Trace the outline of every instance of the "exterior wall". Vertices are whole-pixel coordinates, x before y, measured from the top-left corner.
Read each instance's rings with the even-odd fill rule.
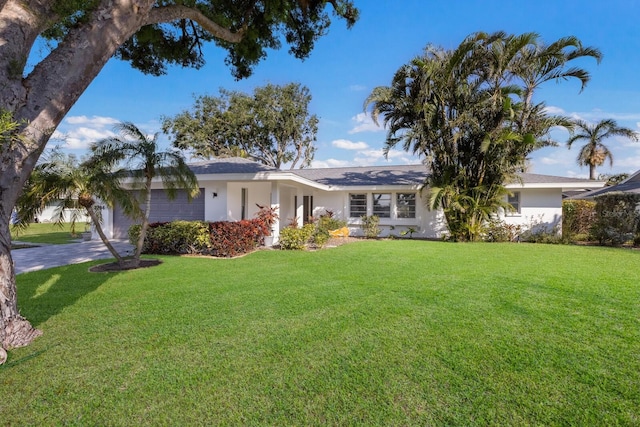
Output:
[[[507,224],[520,225],[524,228],[529,229],[532,227],[543,227],[550,231],[556,226],[561,227],[562,217],[562,191],[560,188],[542,189],[514,189],[510,191],[519,191],[521,208],[519,213],[511,213],[505,214],[503,211],[500,216]]]
[[[228,200],[228,185],[226,182],[218,181],[206,181],[199,184],[204,188],[205,206],[205,221],[214,222],[227,220]]]
[[[270,206],[271,182],[230,182],[227,184],[226,205],[226,220],[233,221],[241,220],[241,202],[242,188],[248,189],[248,198],[246,219],[253,218],[258,210],[257,204]]]
[[[426,208],[426,201],[420,197],[420,193],[416,191],[416,218],[396,218],[395,201],[396,193],[409,193],[415,191],[403,190],[378,190],[374,191],[350,191],[328,192],[316,191],[314,195],[314,215],[319,216],[327,210],[333,211],[335,217],[346,221],[350,230],[350,234],[354,236],[363,236],[360,218],[349,217],[350,211],[349,194],[366,194],[367,202],[367,215],[373,215],[373,208],[372,193],[392,193],[392,213],[390,218],[381,218],[379,227],[382,231],[380,237],[392,235],[399,236],[410,227],[417,230],[413,235],[414,237],[433,238],[439,238],[446,230],[443,216],[440,212],[430,211]]]
[[[58,221],[60,214],[60,210],[59,206],[53,205],[48,205],[39,215],[35,216],[38,222],[49,223]],[[83,209],[64,209],[62,212],[63,218],[62,222],[71,222],[75,215],[75,220],[78,224],[90,221],[90,218],[86,214]]]

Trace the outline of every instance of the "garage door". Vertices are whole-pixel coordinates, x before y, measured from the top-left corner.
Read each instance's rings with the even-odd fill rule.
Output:
[[[177,191],[176,196],[173,200],[169,200],[164,190],[151,190],[151,203],[150,222],[164,222],[176,220],[204,220],[204,189],[200,188],[200,195],[189,202],[186,191],[182,190]],[[114,209],[113,228],[113,236],[117,239],[128,239],[128,228],[135,222],[125,215],[120,207],[116,206]]]

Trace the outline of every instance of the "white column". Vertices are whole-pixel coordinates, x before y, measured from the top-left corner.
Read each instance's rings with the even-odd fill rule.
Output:
[[[297,198],[296,215],[298,227],[302,227],[304,223],[305,218],[304,217],[304,194],[302,189],[301,188],[297,188],[297,192],[296,194]]]
[[[271,185],[271,208],[275,209],[275,211],[278,215],[278,219],[275,220],[272,229],[273,242],[274,244],[278,243],[279,239],[280,223],[280,212],[281,214],[280,205],[280,190],[278,182],[274,181]]]

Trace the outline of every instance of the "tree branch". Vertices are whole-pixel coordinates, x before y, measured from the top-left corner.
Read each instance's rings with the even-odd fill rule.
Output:
[[[153,8],[150,12],[144,24],[147,25],[170,22],[182,19],[189,19],[195,21],[204,29],[217,38],[232,43],[237,43],[241,41],[247,29],[246,22],[241,29],[235,32],[223,27],[210,19],[198,10],[182,5],[172,5]]]

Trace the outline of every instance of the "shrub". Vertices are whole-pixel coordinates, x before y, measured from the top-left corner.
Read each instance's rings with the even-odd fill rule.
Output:
[[[620,245],[628,241],[634,240],[636,236],[640,233],[640,195],[614,192],[602,195],[596,198],[596,212],[597,218],[595,223],[591,228],[591,236],[601,244],[612,245]]]
[[[150,224],[145,240],[144,252],[152,254],[193,254],[207,252],[210,245],[208,233],[208,226],[206,222],[198,221],[174,221],[167,223],[158,223]]]
[[[498,219],[493,219],[485,224],[485,229],[483,235],[483,240],[489,242],[511,242],[517,240],[522,232],[522,227],[519,225],[510,224]]]
[[[378,227],[379,223],[379,218],[377,215],[365,216],[367,215],[361,217],[362,221],[361,227],[363,230],[366,238],[377,238],[380,233],[381,233],[381,229]]]
[[[327,236],[329,231],[336,230],[344,227],[347,225],[346,221],[341,220],[327,215],[322,215],[318,220],[316,224],[318,230],[325,231],[327,232]]]
[[[223,257],[231,257],[243,254],[252,251],[263,242],[266,229],[263,222],[259,219],[233,221],[225,221],[213,222],[209,224],[210,249],[209,254],[214,256]]]
[[[279,239],[280,248],[284,250],[299,250],[304,249],[312,237],[316,227],[312,224],[307,224],[300,228],[287,227],[281,230]]]
[[[589,233],[592,226],[596,221],[597,217],[596,210],[596,202],[589,200],[564,200],[562,206],[563,213],[562,234],[565,239],[572,240],[579,240]]]
[[[201,254],[222,257],[232,257],[252,251],[262,242],[267,231],[263,221],[256,219],[234,222],[224,221],[209,223],[198,221],[176,221],[168,223],[150,223],[143,247],[143,253],[152,254]],[[140,225],[134,225],[129,228],[129,238],[132,243],[136,244],[140,231]]]

